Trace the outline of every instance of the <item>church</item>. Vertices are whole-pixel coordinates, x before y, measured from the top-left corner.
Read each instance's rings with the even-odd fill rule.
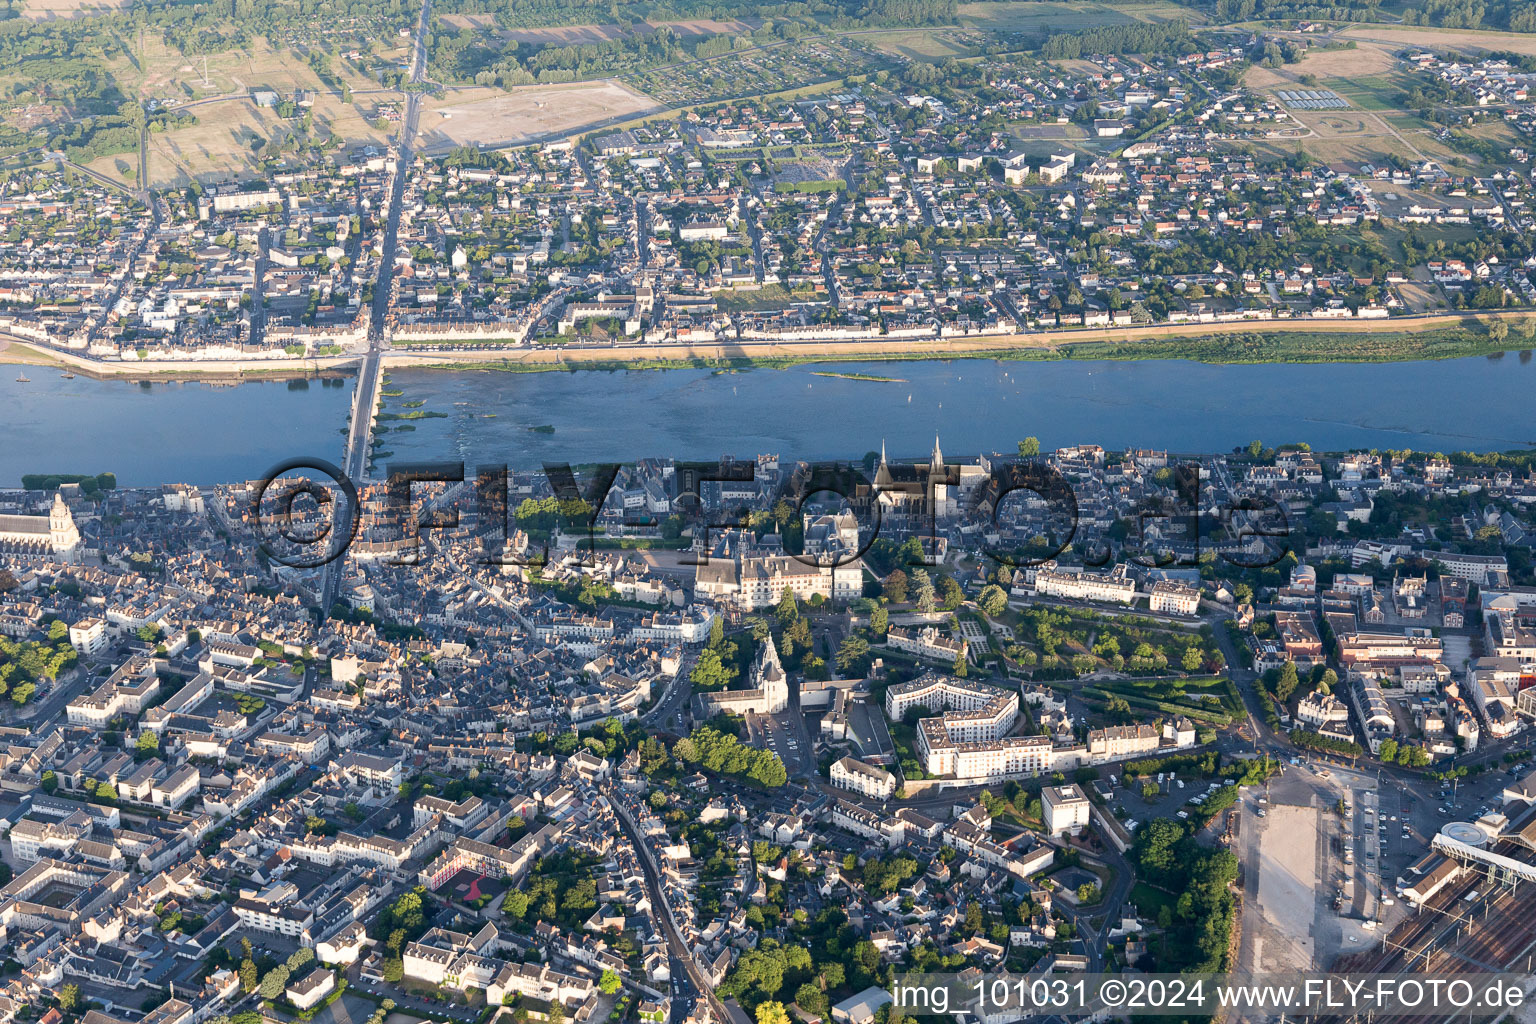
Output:
[[[694,711],[696,719],[705,720],[721,713],[742,716],[752,711],[760,714],[775,714],[787,710],[789,703],[788,680],[771,636],[764,640],[751,669],[752,689],[709,692],[696,695]]]
[[[933,515],[941,518],[954,514],[956,507],[954,491],[958,491],[959,471],[946,467],[936,434],[933,449],[927,464],[893,465],[888,462],[883,440],[881,445],[880,460],[875,472],[874,491],[886,514],[905,515]]]
[[[81,557],[81,537],[72,516],[60,493],[56,493],[48,517],[0,513],[0,552],[37,556],[50,556],[66,562],[79,562]]]

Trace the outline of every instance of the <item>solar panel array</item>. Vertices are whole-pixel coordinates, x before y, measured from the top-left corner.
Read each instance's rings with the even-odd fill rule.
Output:
[[[1281,90],[1276,93],[1287,107],[1294,109],[1318,110],[1349,109],[1349,103],[1332,91],[1324,90]]]

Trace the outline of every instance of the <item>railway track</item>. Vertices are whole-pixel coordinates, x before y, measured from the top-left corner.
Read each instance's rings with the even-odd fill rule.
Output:
[[[1491,880],[1486,870],[1474,865],[1419,909],[1416,915],[1385,937],[1381,948],[1339,959],[1332,969],[1340,973],[1355,973],[1452,976],[1512,971],[1526,972],[1536,950],[1536,934],[1530,923],[1536,919],[1536,885],[1525,884],[1515,888]],[[1371,1024],[1425,1024],[1425,1016],[1371,1016]],[[1348,1015],[1319,1019],[1344,1024],[1352,1019]],[[1510,847],[1499,852],[1519,855],[1513,844],[1500,844]],[[1482,894],[1469,905],[1467,898],[1475,892]]]

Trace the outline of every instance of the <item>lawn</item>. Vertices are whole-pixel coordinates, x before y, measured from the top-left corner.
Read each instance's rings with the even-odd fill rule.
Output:
[[[1360,109],[1376,111],[1396,109],[1395,97],[1401,90],[1401,84],[1386,76],[1362,76],[1357,78],[1341,77],[1332,77],[1321,82],[1321,87],[1328,87]]]
[[[1141,916],[1155,920],[1163,907],[1167,907],[1171,913],[1177,898],[1174,894],[1154,887],[1144,881],[1138,881],[1133,887],[1129,895],[1129,901],[1134,905]]]

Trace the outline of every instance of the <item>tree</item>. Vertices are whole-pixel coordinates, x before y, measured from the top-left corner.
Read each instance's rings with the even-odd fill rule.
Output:
[[[799,613],[795,595],[792,589],[786,587],[775,609],[775,613],[782,626],[787,626],[799,617]]]
[[[159,737],[153,730],[145,729],[139,735],[136,742],[135,753],[141,760],[156,756],[159,750]]]
[[[41,781],[41,785],[46,794],[52,795],[58,789],[58,782],[56,773],[51,770],[47,770],[42,774]]]
[[[980,592],[977,602],[982,611],[989,616],[996,617],[1006,610],[1008,597],[1007,593],[999,586],[991,583]]]
[[[825,1018],[829,1011],[829,1001],[825,993],[815,982],[809,981],[800,985],[795,993],[795,1002],[801,1008],[811,1014]]]
[[[1275,694],[1279,700],[1284,701],[1296,690],[1299,680],[1295,664],[1287,661],[1282,667],[1275,685]]]
[[[558,997],[550,1002],[546,1017],[547,1024],[564,1024],[565,1018],[565,1009],[563,1004]]]
[[[256,990],[258,982],[258,970],[253,960],[248,956],[240,963],[239,975],[242,991],[248,994]]]
[[[784,1006],[781,1002],[773,1001],[767,1001],[758,1005],[756,1012],[756,1024],[789,1024],[789,1018]]]
[[[931,613],[936,608],[936,597],[934,585],[927,571],[923,569],[914,569],[912,576],[912,600],[918,611],[925,613]]]
[[[1262,441],[1255,439],[1248,444],[1247,449],[1250,456],[1256,459],[1261,455],[1264,447]]]
[[[1040,455],[1040,443],[1037,437],[1033,436],[1028,436],[1018,443],[1018,453],[1021,458],[1032,458]]]
[[[1194,672],[1199,668],[1203,660],[1201,651],[1198,646],[1191,645],[1185,651],[1182,657],[1181,662],[1182,668],[1187,672]]]
[[[606,995],[613,995],[621,988],[621,979],[612,969],[604,969],[600,977],[598,985],[601,992]]]
[[[268,972],[262,979],[259,986],[259,993],[263,999],[274,1001],[280,998],[286,988],[290,975],[289,969],[284,965],[279,965]]]
[[[1135,843],[1137,860],[1143,869],[1155,872],[1165,872],[1171,870],[1178,861],[1177,848],[1184,838],[1184,830],[1178,822],[1167,818],[1156,818],[1149,822],[1140,830]]]
[[[527,892],[519,890],[509,890],[504,898],[501,907],[504,913],[516,920],[522,920],[527,913],[530,902],[530,898]]]
[[[887,576],[884,582],[884,594],[893,603],[904,603],[908,598],[908,577],[901,569],[895,569]]]
[[[937,587],[940,599],[939,607],[946,611],[952,611],[958,608],[964,601],[964,592],[957,582],[950,576],[946,574],[941,574],[938,579]]]
[[[849,636],[840,644],[836,657],[836,663],[841,671],[848,672],[861,663],[864,658],[868,656],[870,648],[868,642],[861,636],[854,634]]]
[[[870,621],[870,629],[878,636],[883,636],[888,632],[889,622],[889,616],[888,609],[882,606],[876,608],[871,612]]]
[[[959,653],[956,657],[952,667],[952,674],[959,677],[965,677],[968,672],[968,663],[965,653]]]
[[[973,935],[981,930],[983,923],[983,917],[980,905],[976,900],[967,901],[964,914],[964,927],[966,931]]]
[[[300,947],[287,959],[286,965],[291,973],[312,962],[315,958],[313,950],[307,947]]]
[[[1383,762],[1391,762],[1395,760],[1398,754],[1399,744],[1395,739],[1389,738],[1382,740],[1378,753]]]
[[[73,1011],[79,1006],[79,986],[73,983],[67,983],[59,990],[58,1001],[58,1006],[61,1011],[68,1013]]]

